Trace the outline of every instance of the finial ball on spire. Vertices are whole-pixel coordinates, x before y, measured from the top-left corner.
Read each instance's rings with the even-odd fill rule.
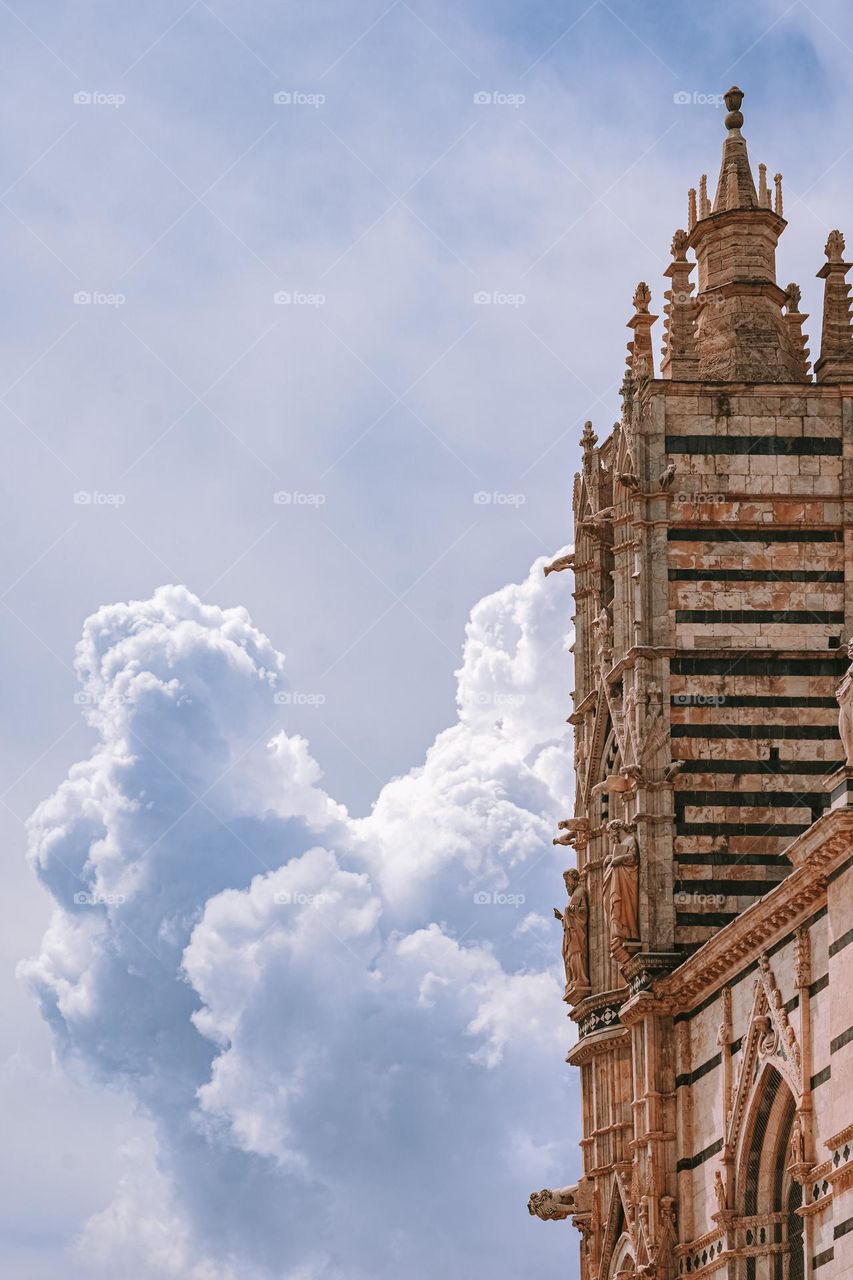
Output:
[[[727,129],[740,129],[744,121],[740,108],[745,94],[736,86],[732,86],[723,97],[728,112],[724,122]]]

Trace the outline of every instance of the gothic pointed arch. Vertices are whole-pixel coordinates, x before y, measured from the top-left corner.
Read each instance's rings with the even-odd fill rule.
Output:
[[[801,1155],[801,1132],[795,1094],[776,1063],[765,1061],[760,1071],[747,1116],[736,1164],[736,1205],[746,1250],[745,1280],[804,1280],[803,1218],[799,1211],[803,1202],[803,1187],[794,1175]]]
[[[759,959],[748,1032],[744,1040],[733,1093],[732,1106],[727,1125],[727,1140],[730,1151],[740,1147],[747,1116],[761,1087],[760,1078],[767,1067],[772,1067],[785,1082],[797,1101],[802,1095],[800,1047],[784,1006],[768,957],[762,953]]]
[[[610,1280],[626,1271],[634,1274],[636,1259],[636,1246],[629,1205],[625,1198],[625,1191],[619,1177],[614,1177],[611,1184],[611,1191],[604,1226],[603,1243],[599,1273],[601,1280]]]

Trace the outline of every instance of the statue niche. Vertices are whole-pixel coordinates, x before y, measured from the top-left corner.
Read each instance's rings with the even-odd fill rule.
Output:
[[[609,932],[611,953],[630,952],[639,942],[639,846],[633,825],[615,818],[607,824],[607,830],[611,838],[610,850],[604,859],[603,880],[605,913]]]
[[[563,929],[562,951],[566,980],[564,999],[568,1004],[583,997],[591,990],[588,969],[588,904],[583,875],[575,867],[565,871],[563,877],[568,897],[567,906],[562,910],[554,906],[554,916],[561,922]]]

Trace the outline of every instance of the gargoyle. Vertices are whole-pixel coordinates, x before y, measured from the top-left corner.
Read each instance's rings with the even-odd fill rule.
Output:
[[[560,1189],[545,1189],[531,1194],[528,1203],[528,1212],[544,1221],[551,1221],[563,1220],[572,1215],[587,1210],[584,1198],[579,1195],[579,1185],[575,1185]]]
[[[573,553],[568,553],[555,559],[548,565],[544,566],[543,572],[546,577],[553,572],[561,572],[570,568],[574,568],[575,558]]]

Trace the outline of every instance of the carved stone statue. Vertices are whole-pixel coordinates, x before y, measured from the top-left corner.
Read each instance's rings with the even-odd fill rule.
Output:
[[[582,876],[575,867],[565,872],[563,877],[569,901],[562,912],[558,907],[553,908],[555,917],[562,922],[563,938],[562,950],[566,979],[564,998],[568,1003],[581,992],[590,988],[587,957],[588,919],[588,903]]]
[[[726,1185],[719,1169],[715,1171],[714,1189],[719,1213],[726,1213],[727,1205],[727,1194]]]
[[[830,232],[825,248],[825,254],[830,261],[842,262],[845,247],[845,240],[843,234],[837,229]]]
[[[532,1193],[528,1202],[528,1211],[532,1216],[536,1216],[543,1220],[561,1220],[566,1218],[576,1211],[575,1198],[573,1194],[574,1188],[565,1188],[556,1190],[546,1189]]]
[[[795,1115],[792,1130],[790,1142],[790,1162],[794,1166],[805,1164],[804,1141],[803,1130],[799,1115]]]
[[[595,632],[597,661],[600,667],[609,668],[612,655],[613,640],[608,611],[606,606],[602,606],[593,623],[593,628]]]
[[[638,902],[639,898],[639,848],[635,832],[630,825],[622,821],[614,819],[608,823],[607,829],[612,841],[610,851],[604,859],[603,878],[605,910],[612,944],[639,940]]]
[[[551,573],[556,572],[561,572],[570,568],[574,568],[575,557],[573,552],[558,557],[549,564],[544,567],[543,572],[546,577]]]
[[[853,767],[853,664],[843,678],[836,691],[836,695],[839,705],[839,731],[846,757],[847,767]],[[847,654],[853,663],[853,637],[847,645]]]
[[[792,282],[788,284],[785,294],[785,305],[788,312],[798,313],[801,301],[801,290],[799,284]]]

